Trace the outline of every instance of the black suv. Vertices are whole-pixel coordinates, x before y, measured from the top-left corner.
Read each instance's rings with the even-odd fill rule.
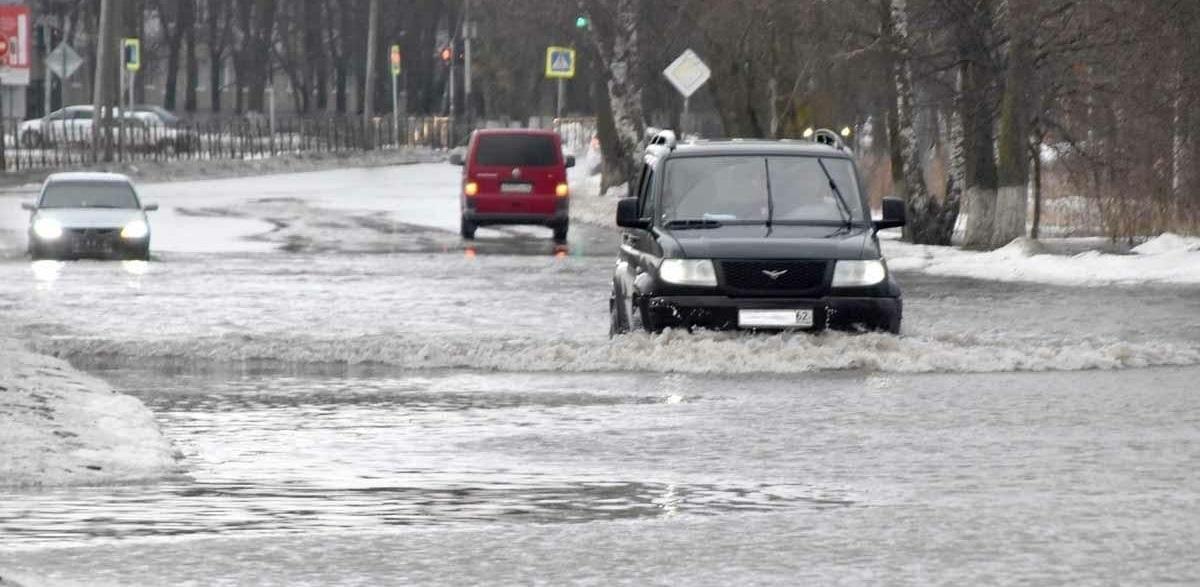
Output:
[[[616,335],[640,327],[654,333],[668,327],[736,328],[778,330],[813,329],[880,330],[899,333],[902,314],[901,292],[882,258],[876,231],[905,224],[905,205],[900,199],[884,198],[882,220],[873,222],[855,162],[843,144],[733,140],[675,145],[671,141],[657,142],[648,148],[635,196],[618,202],[617,224],[624,229],[610,300],[611,332]]]

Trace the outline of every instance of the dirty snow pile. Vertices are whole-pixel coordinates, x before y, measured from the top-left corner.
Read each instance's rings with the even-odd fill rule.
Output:
[[[0,338],[0,486],[21,486],[110,483],[161,477],[177,469],[177,453],[161,432],[151,411],[136,398],[116,393],[103,382],[73,369],[64,361],[28,352],[12,341]]]
[[[1046,254],[1040,242],[1022,238],[994,251],[976,252],[947,247],[916,245],[888,239],[883,242],[884,252],[892,269],[902,271],[917,271],[937,275],[964,277],[987,280],[1031,282],[1070,286],[1111,285],[1156,283],[1165,284],[1200,284],[1200,238],[1182,236],[1166,233],[1132,249],[1132,255],[1116,255],[1090,251],[1071,256]]]
[[[570,177],[572,197],[570,207],[570,217],[572,222],[581,223],[610,228],[615,228],[615,218],[617,201],[626,195],[627,185],[610,187],[605,193],[601,194],[602,177],[601,173],[602,157],[598,148],[591,147],[578,159],[576,167],[571,170]]]

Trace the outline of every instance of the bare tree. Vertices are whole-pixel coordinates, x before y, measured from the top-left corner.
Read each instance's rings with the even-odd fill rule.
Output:
[[[593,25],[593,37],[606,78],[608,98],[612,111],[617,140],[612,153],[605,152],[606,170],[611,170],[613,177],[604,178],[605,185],[617,185],[634,181],[640,142],[645,128],[642,106],[642,85],[637,75],[641,68],[638,40],[641,0],[617,0],[613,2],[598,0],[585,0]]]

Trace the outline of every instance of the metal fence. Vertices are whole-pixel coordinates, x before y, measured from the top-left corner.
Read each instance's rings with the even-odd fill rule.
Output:
[[[91,120],[30,121],[0,120],[0,172],[9,173],[31,170],[63,169],[103,162],[118,162],[200,160],[253,160],[291,154],[352,152],[367,149],[394,149],[404,147],[447,149],[465,143],[473,127],[496,127],[499,121],[477,120],[473,125],[445,117],[425,116],[403,117],[395,121],[390,117],[379,117],[367,124],[361,117],[343,116],[277,118],[274,124],[265,118],[248,118],[187,122],[171,127],[128,121],[103,127],[95,145]],[[564,146],[572,153],[585,154],[595,137],[596,119],[580,117],[530,121],[530,126],[547,126],[562,134]]]
[[[380,117],[367,124],[361,117],[279,118],[273,126],[268,120],[240,119],[181,124],[171,127],[128,122],[100,128],[100,136],[95,146],[91,121],[56,121],[22,125],[22,121],[0,120],[0,172],[63,168],[108,161],[123,162],[222,159],[245,160],[301,153],[327,153],[407,147],[449,148],[455,142],[450,119],[443,117],[408,117],[395,121],[388,117]]]

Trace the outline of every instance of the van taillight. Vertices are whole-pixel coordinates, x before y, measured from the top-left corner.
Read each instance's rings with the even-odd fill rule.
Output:
[[[476,196],[479,191],[479,187],[477,183],[473,181],[465,183],[464,190],[464,194],[467,196]]]

